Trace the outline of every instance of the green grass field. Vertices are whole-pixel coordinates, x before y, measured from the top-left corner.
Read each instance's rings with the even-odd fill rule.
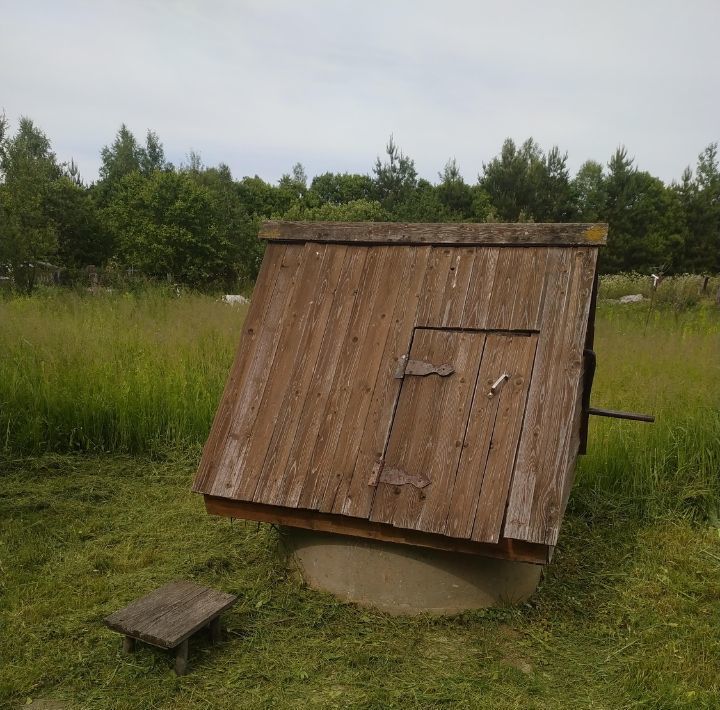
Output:
[[[655,413],[656,425],[595,419],[591,424],[590,453],[582,461],[556,554],[535,597],[527,605],[444,618],[395,618],[343,603],[309,590],[286,569],[276,529],[206,516],[200,499],[188,489],[232,357],[244,312],[201,295],[169,296],[158,291],[97,296],[52,292],[0,302],[0,707],[22,705],[30,698],[68,699],[78,708],[295,708],[299,707],[424,708],[720,708],[720,356],[720,309],[694,296],[698,287],[665,282],[660,288],[655,308],[601,301],[597,325],[598,368],[593,404]],[[191,646],[191,675],[175,678],[170,657],[146,647],[130,658],[120,653],[119,637],[103,627],[102,617],[142,593],[180,576],[238,593],[241,601],[227,616],[227,642],[214,650],[205,642]],[[604,285],[601,294],[614,299],[634,283],[619,285],[617,279]]]

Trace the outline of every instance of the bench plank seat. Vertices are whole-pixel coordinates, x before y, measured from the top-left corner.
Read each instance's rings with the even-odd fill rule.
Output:
[[[235,595],[215,590],[186,581],[175,581],[165,585],[108,616],[105,620],[106,625],[113,630],[130,637],[166,649],[174,649],[201,628],[206,627],[224,611],[233,605],[237,599]]]

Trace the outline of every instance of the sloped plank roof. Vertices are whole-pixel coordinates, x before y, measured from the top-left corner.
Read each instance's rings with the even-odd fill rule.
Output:
[[[262,229],[269,242],[233,367],[194,484],[195,491],[220,498],[346,516],[462,539],[495,543],[504,538],[555,545],[575,456],[583,351],[598,244],[605,240],[603,225],[426,225],[271,223]],[[399,361],[435,331],[446,343],[461,370],[442,381],[419,384],[395,377]],[[424,488],[372,480],[396,445],[421,446],[408,460],[432,481]],[[403,387],[416,389],[428,419],[405,425],[396,417]],[[493,402],[486,402],[488,381],[502,371],[511,375]],[[451,335],[455,331],[478,335],[459,339]],[[427,447],[421,429],[434,437]],[[462,399],[463,412],[452,409]],[[462,454],[448,453],[457,445]],[[540,243],[536,248],[516,244]],[[441,411],[443,423],[433,421]]]

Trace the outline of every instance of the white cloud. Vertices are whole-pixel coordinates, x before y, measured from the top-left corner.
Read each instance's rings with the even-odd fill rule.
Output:
[[[74,157],[88,179],[96,176],[101,145],[109,143],[123,120],[140,136],[150,127],[160,135],[170,159],[179,163],[191,148],[201,152],[206,163],[227,162],[236,176],[255,173],[273,181],[299,159],[311,175],[328,170],[368,171],[391,131],[425,177],[433,179],[448,157],[455,155],[466,177],[472,181],[508,135],[520,140],[532,135],[545,149],[556,143],[569,152],[572,169],[589,157],[605,162],[618,144],[625,144],[640,166],[667,180],[674,179],[708,142],[717,140],[720,99],[715,78],[720,49],[715,37],[720,11],[716,1],[578,3],[570,0],[538,2],[419,2],[405,1],[307,2],[50,2],[7,3],[0,16],[0,104],[12,120],[27,114],[47,131],[61,160]]]

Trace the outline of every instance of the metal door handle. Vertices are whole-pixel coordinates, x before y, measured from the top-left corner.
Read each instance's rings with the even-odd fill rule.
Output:
[[[497,394],[500,390],[506,381],[510,379],[510,374],[504,372],[491,386],[487,396],[490,398]]]

